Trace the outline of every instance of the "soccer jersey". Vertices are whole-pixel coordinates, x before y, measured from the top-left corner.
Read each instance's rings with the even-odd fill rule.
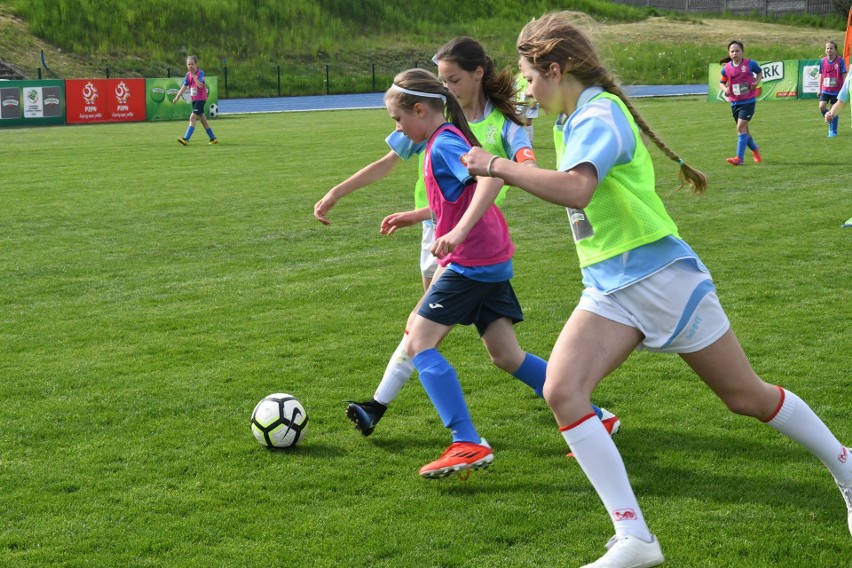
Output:
[[[823,57],[820,62],[820,94],[837,95],[843,86],[844,80],[844,75],[847,73],[845,60],[838,56],[832,62],[827,57]]]
[[[837,96],[838,100],[846,104],[850,104],[850,84],[852,81],[845,81],[840,91]]]
[[[591,164],[597,171],[599,184],[591,201],[584,211],[593,230],[593,236],[577,240],[577,248],[585,285],[609,293],[646,278],[679,259],[692,259],[702,272],[706,269],[689,246],[679,238],[677,229],[656,193],[653,166],[634,120],[620,100],[599,87],[590,87],[580,95],[576,111],[569,116],[563,127],[564,151],[559,162],[559,170],[567,171],[583,163]]]
[[[493,104],[491,100],[487,99],[483,113],[483,117],[475,121],[469,122],[470,128],[484,149],[493,154],[512,160],[516,160],[516,156],[520,155],[533,159],[532,146],[527,132],[522,126],[506,118]],[[495,200],[495,204],[501,205],[510,186],[504,186]],[[528,157],[524,154],[525,150],[529,153]]]
[[[730,91],[729,98],[731,105],[749,103],[755,101],[757,97],[756,91],[752,89],[757,74],[762,72],[760,65],[752,60],[744,58],[739,65],[734,65],[732,61],[725,64],[721,71],[722,81],[728,83]]]
[[[195,80],[191,73],[187,72],[183,85],[188,87],[192,101],[206,101],[208,97],[207,89],[204,83],[205,73],[199,69],[198,74],[199,81]]]
[[[472,201],[477,185],[476,178],[470,175],[461,157],[469,152],[471,145],[454,125],[445,124],[434,133],[428,143],[424,165],[425,180],[430,206],[436,217],[436,236],[440,237],[451,231],[462,217]],[[505,219],[497,206],[492,205],[476,224],[461,244],[439,261],[443,265],[477,268],[491,267],[500,275],[511,271],[511,259],[514,249]],[[497,275],[481,271],[478,278],[461,270],[456,270],[472,278],[492,281]]]

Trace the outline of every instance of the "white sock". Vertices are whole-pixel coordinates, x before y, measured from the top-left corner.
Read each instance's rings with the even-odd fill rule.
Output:
[[[631,535],[650,543],[653,538],[645,521],[628,479],[622,459],[616,447],[599,418],[594,413],[580,422],[560,430],[579,464],[592,484],[610,515],[617,537]]]
[[[766,423],[778,431],[803,445],[821,460],[832,473],[837,482],[844,484],[852,483],[852,452],[842,444],[838,440],[823,422],[803,400],[793,393],[780,387],[782,394],[782,401],[775,415]]]
[[[392,402],[414,372],[414,365],[406,351],[407,335],[404,335],[401,341],[391,357],[389,361],[382,379],[374,394],[374,399],[379,402],[387,406]]]

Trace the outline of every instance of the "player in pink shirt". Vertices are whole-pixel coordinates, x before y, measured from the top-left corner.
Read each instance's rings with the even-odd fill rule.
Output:
[[[218,141],[204,114],[204,107],[208,97],[208,93],[205,81],[204,72],[197,67],[197,57],[192,55],[187,57],[186,63],[188,71],[181,87],[172,102],[176,103],[188,89],[191,97],[193,110],[190,116],[190,123],[184,136],[177,139],[183,146],[187,146],[195,128],[196,123],[199,118],[209,137],[209,144],[217,144]]]

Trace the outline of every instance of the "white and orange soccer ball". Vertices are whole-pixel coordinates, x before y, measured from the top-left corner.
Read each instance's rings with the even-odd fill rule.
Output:
[[[303,439],[308,423],[308,415],[303,406],[295,397],[286,393],[275,393],[265,397],[257,404],[252,413],[251,420],[251,429],[255,437],[261,445],[272,448],[286,448],[295,446]]]

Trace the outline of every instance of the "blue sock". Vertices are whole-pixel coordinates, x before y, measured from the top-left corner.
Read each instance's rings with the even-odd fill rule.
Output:
[[[832,120],[831,125],[831,131],[837,134],[839,121],[839,116],[835,116]]]
[[[546,376],[546,372],[547,362],[534,354],[527,353],[522,365],[512,374],[517,378],[532,388],[539,397],[543,397],[543,388]],[[600,408],[593,404],[592,407],[598,418],[602,418],[602,412]]]
[[[746,146],[749,135],[744,133],[745,134],[738,134],[737,152],[737,156],[742,160],[744,159],[745,151]]]
[[[189,140],[194,132],[195,128],[194,126],[189,126],[186,131],[184,138],[185,140]]]
[[[210,140],[213,140],[215,137],[212,128],[207,128],[206,131],[207,135],[209,136]]]
[[[753,138],[749,135],[747,142],[747,145],[750,150],[755,151],[759,150],[759,148]]]
[[[538,397],[543,397],[543,387],[545,382],[547,362],[539,357],[530,353],[527,353],[522,364],[512,375],[534,390]]]
[[[449,428],[452,434],[454,442],[467,442],[480,443],[481,439],[472,422],[456,372],[453,368],[437,349],[429,349],[417,354],[413,359],[413,363],[419,374],[420,380],[429,397],[436,409],[445,427]]]

